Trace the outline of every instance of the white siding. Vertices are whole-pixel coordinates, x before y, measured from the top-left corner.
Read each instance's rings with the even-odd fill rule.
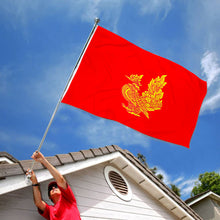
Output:
[[[166,219],[173,220],[177,219],[170,211],[161,206],[159,202],[155,200],[147,193],[142,189],[133,181],[125,175],[124,175],[128,182],[133,192],[132,200],[128,202],[122,200],[113,193],[105,180],[103,170],[106,164],[102,164],[67,175],[66,178],[72,189],[77,199],[79,211],[80,211],[82,220],[91,220],[95,219],[110,220],[110,219],[121,220],[162,220]],[[19,220],[37,220],[43,219],[38,213],[33,202],[31,185],[24,189],[9,193],[0,196],[0,220],[10,220],[14,219]],[[47,185],[50,180],[41,184],[42,195],[46,202],[50,203],[50,202],[47,196]]]
[[[122,200],[115,195],[109,187],[104,177],[103,171],[106,164],[101,165],[92,167],[73,174],[71,174],[66,177],[74,192],[77,198],[78,204],[79,209],[83,220],[98,219],[132,219],[130,220],[139,219],[137,220],[145,219],[143,220],[152,219],[158,220],[169,219],[177,219],[173,214],[163,207],[147,193],[138,186],[138,185],[125,175],[124,175],[128,182],[131,188],[133,193],[132,200],[128,202]]]
[[[37,212],[33,202],[32,191],[31,187],[27,187],[27,188],[2,195],[0,197],[0,219],[3,220],[28,220],[32,219],[35,220],[42,219],[42,218]]]
[[[191,208],[195,210],[203,219],[210,220],[218,220],[220,219],[220,215],[219,210],[215,207],[214,202],[210,197],[208,197],[204,199],[192,205],[191,204]]]

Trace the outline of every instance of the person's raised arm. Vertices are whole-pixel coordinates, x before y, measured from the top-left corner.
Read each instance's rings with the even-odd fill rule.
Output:
[[[31,175],[30,179],[32,182],[33,192],[34,202],[37,207],[38,207],[43,213],[46,207],[46,204],[45,203],[42,199],[39,183],[38,182],[35,174],[34,171],[27,170],[26,175],[32,174]]]
[[[51,174],[54,178],[58,185],[64,189],[68,188],[67,187],[67,183],[65,179],[53,165],[51,165],[41,152],[36,151],[36,152],[33,153],[32,157],[35,161],[39,162],[46,167]]]

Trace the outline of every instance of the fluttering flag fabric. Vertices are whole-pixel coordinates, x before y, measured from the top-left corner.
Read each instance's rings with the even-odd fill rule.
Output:
[[[183,67],[171,61],[142,49],[119,36],[99,26],[98,25],[87,47],[73,78],[70,83],[63,97],[61,102],[74,106],[100,117],[117,121],[146,135],[182,146],[189,147],[191,138],[195,128],[202,103],[207,91],[207,83]]]

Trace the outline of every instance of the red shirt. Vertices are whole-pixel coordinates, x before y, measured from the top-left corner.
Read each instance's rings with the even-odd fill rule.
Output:
[[[59,200],[54,206],[46,204],[46,207],[44,212],[43,213],[39,211],[40,214],[45,218],[49,220],[81,220],[79,210],[78,211],[76,200],[74,195],[69,185],[67,185],[67,189],[65,190],[62,188],[58,186],[61,192],[61,195]]]

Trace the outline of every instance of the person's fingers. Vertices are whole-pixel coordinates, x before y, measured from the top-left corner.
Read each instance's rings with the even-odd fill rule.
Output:
[[[33,172],[29,167],[26,172],[26,176],[32,177],[33,173]]]
[[[26,171],[26,175],[27,174],[30,172],[30,168],[29,167]]]

